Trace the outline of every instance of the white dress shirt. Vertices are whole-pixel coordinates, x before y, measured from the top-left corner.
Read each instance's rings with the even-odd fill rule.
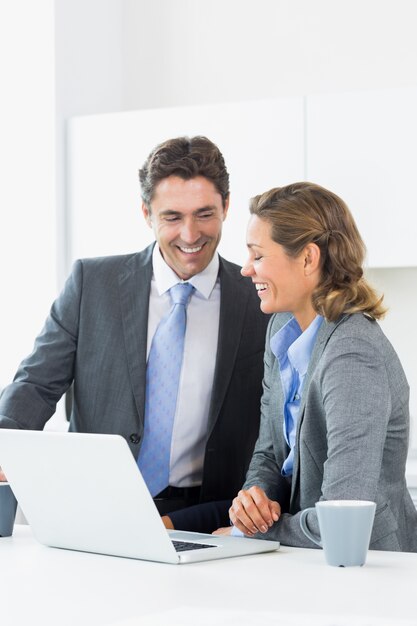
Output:
[[[169,484],[178,487],[189,487],[201,484],[205,449],[207,438],[207,426],[216,359],[220,310],[220,282],[218,278],[219,264],[218,254],[215,254],[212,260],[203,272],[194,276],[188,280],[195,288],[187,307],[187,322],[183,358],[172,437]],[[153,252],[153,275],[151,283],[148,323],[147,354],[148,359],[152,339],[160,320],[170,309],[172,305],[168,290],[181,280],[163,259],[157,243]]]

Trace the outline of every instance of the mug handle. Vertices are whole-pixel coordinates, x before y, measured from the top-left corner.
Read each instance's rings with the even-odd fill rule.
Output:
[[[313,535],[306,525],[305,519],[307,515],[311,511],[315,511],[315,507],[310,507],[302,510],[299,521],[300,521],[300,525],[301,529],[306,536],[313,542],[321,547],[322,547],[322,542],[320,537],[316,535]]]

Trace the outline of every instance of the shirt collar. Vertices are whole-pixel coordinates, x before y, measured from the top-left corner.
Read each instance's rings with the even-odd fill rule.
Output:
[[[291,363],[301,376],[305,375],[315,343],[318,331],[323,320],[323,316],[317,315],[303,333],[298,323],[293,316],[278,332],[274,334],[270,341],[270,346],[272,351],[278,360],[282,360],[287,355]]]
[[[219,257],[216,252],[206,268],[201,272],[193,276],[186,281],[182,281],[172,269],[165,261],[162,256],[157,242],[154,247],[152,258],[153,270],[153,275],[159,295],[162,295],[179,282],[188,282],[194,286],[197,291],[205,298],[209,298],[213,290],[217,280],[219,269]]]

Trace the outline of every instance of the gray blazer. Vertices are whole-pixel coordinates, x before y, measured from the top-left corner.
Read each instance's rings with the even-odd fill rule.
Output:
[[[50,314],[30,356],[22,362],[12,384],[5,388],[0,398],[0,427],[41,429],[54,412],[57,402],[74,381],[74,398],[69,430],[83,432],[118,433],[126,439],[136,459],[139,451],[143,432],[147,334],[149,298],[152,269],[152,245],[141,253],[77,261],[63,291],[52,306]],[[243,482],[259,429],[259,403],[262,390],[263,354],[268,317],[260,313],[258,297],[250,280],[242,277],[238,266],[220,259],[221,299],[218,348],[209,419],[209,433],[204,462],[202,501],[232,498]]]
[[[283,478],[280,473],[283,462],[289,451],[283,435],[282,415],[283,397],[278,364],[269,346],[269,339],[289,318],[278,314],[272,318],[267,335],[264,384],[260,433],[244,486],[260,485],[270,497],[279,501],[284,512],[280,519],[263,537],[280,540],[286,546],[317,547],[300,532],[299,512],[321,499],[365,499],[377,502],[376,514],[370,548],[399,551],[417,551],[417,514],[407,489],[404,475],[408,444],[409,422],[409,389],[402,367],[394,350],[376,322],[361,314],[344,315],[335,323],[323,323],[319,331],[304,384],[297,429],[293,475],[291,479]],[[308,514],[307,523],[313,532],[318,533],[317,517],[314,511]]]

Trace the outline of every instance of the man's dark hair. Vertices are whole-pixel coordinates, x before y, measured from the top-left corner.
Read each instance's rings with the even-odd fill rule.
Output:
[[[223,157],[217,146],[204,136],[196,136],[191,138],[185,137],[180,137],[168,140],[160,144],[152,151],[139,171],[139,179],[141,184],[142,198],[147,207],[151,211],[151,203],[156,187],[160,181],[172,175],[188,180],[201,175],[212,182],[221,196],[224,208],[229,194],[229,177]]]

